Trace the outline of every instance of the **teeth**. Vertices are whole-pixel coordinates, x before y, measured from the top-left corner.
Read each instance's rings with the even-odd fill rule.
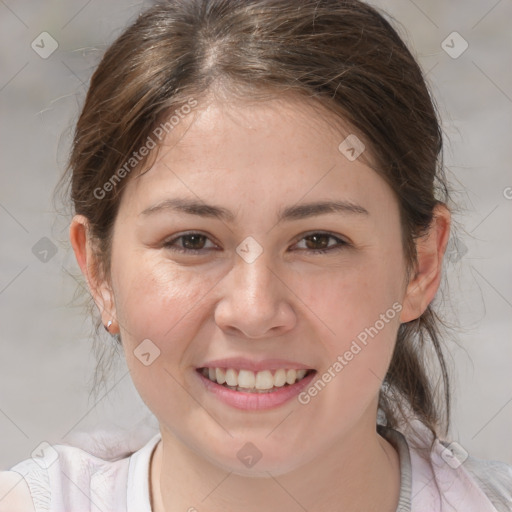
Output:
[[[274,379],[270,371],[266,370],[265,371],[261,371],[256,374],[256,381],[254,387],[257,389],[271,389],[274,385]]]
[[[258,390],[268,390],[281,387],[286,384],[291,385],[305,377],[307,370],[302,369],[298,370],[292,369],[279,369],[274,372],[267,370],[256,372],[244,369],[238,370],[231,368],[226,369],[220,368],[203,368],[202,372],[204,376],[219,384],[224,384],[229,387],[234,388],[243,388],[249,390],[255,389]]]
[[[245,370],[240,370],[236,378],[236,371],[232,370],[235,375],[235,377],[233,386],[238,386],[246,388],[254,388],[255,386],[256,378],[254,372]],[[261,389],[263,388],[258,388]]]
[[[229,386],[237,386],[238,384],[238,379],[236,371],[230,368],[226,370],[225,375],[225,383]]]
[[[283,387],[286,382],[286,370],[282,369],[280,369],[275,372],[274,377],[274,385],[277,387]]]
[[[226,379],[225,378],[225,371],[220,368],[216,368],[215,370],[216,376],[216,380],[218,384],[224,384]]]
[[[292,384],[295,382],[296,378],[297,375],[295,370],[291,369],[288,369],[286,373],[286,383],[291,384]]]

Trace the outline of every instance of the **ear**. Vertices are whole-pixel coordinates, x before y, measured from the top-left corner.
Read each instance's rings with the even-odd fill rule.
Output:
[[[404,298],[400,319],[401,324],[420,317],[434,298],[440,283],[442,272],[442,262],[449,238],[450,230],[451,215],[446,205],[439,203],[434,210],[434,217],[427,233],[422,237],[416,240],[417,259],[414,277],[409,281]]]
[[[113,293],[110,285],[105,279],[101,278],[100,266],[97,254],[95,250],[88,220],[84,215],[74,215],[69,232],[71,244],[73,248],[77,262],[87,282],[89,290],[101,314],[103,325],[106,326],[110,320],[112,323],[108,329],[109,333],[114,334],[119,333],[119,327],[116,318],[115,306]]]

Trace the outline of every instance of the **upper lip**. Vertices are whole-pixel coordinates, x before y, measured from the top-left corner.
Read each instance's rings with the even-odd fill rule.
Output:
[[[312,369],[311,367],[297,362],[283,359],[268,359],[256,361],[257,360],[241,357],[218,359],[203,363],[203,364],[197,368],[227,368],[251,370],[251,371],[256,372],[266,370],[291,369]]]

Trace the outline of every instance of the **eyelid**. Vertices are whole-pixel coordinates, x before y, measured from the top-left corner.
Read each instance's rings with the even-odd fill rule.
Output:
[[[162,246],[176,252],[186,254],[203,254],[208,251],[218,250],[218,244],[211,239],[210,235],[207,234],[200,231],[187,231],[189,232],[179,233],[163,241]],[[341,235],[335,234],[328,231],[316,230],[312,230],[307,232],[300,234],[292,245],[295,245],[302,241],[306,238],[313,235],[321,235],[336,240],[336,244],[323,249],[299,249],[299,251],[312,254],[328,253],[353,245]],[[213,247],[198,249],[187,249],[173,244],[184,237],[196,235],[204,236],[207,240],[217,246]]]
[[[312,230],[298,235],[296,243],[303,239],[316,234],[326,236],[332,237],[340,242],[347,244],[347,245],[352,243],[343,235],[335,233],[329,231],[319,230]]]
[[[306,238],[313,235],[321,235],[336,240],[336,244],[323,249],[298,249],[311,254],[320,253],[327,253],[336,251],[336,250],[345,248],[352,245],[347,239],[341,235],[335,234],[328,231],[314,230],[301,234],[297,240],[293,245],[295,245],[302,241]]]
[[[166,239],[162,242],[162,247],[170,249],[177,252],[193,254],[198,254],[202,253],[206,251],[215,250],[218,248],[218,244],[213,240],[211,236],[203,232],[199,231],[186,231],[188,232],[180,233],[176,234],[171,237]],[[203,236],[217,247],[212,247],[200,249],[185,249],[185,248],[173,245],[176,242],[184,237],[190,236],[197,235]]]

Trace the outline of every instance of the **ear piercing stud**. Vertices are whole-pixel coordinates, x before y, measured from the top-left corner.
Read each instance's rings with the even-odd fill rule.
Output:
[[[111,321],[113,320],[110,320],[108,321],[106,326],[104,326],[106,331],[109,332],[110,327],[111,327],[113,322]]]

